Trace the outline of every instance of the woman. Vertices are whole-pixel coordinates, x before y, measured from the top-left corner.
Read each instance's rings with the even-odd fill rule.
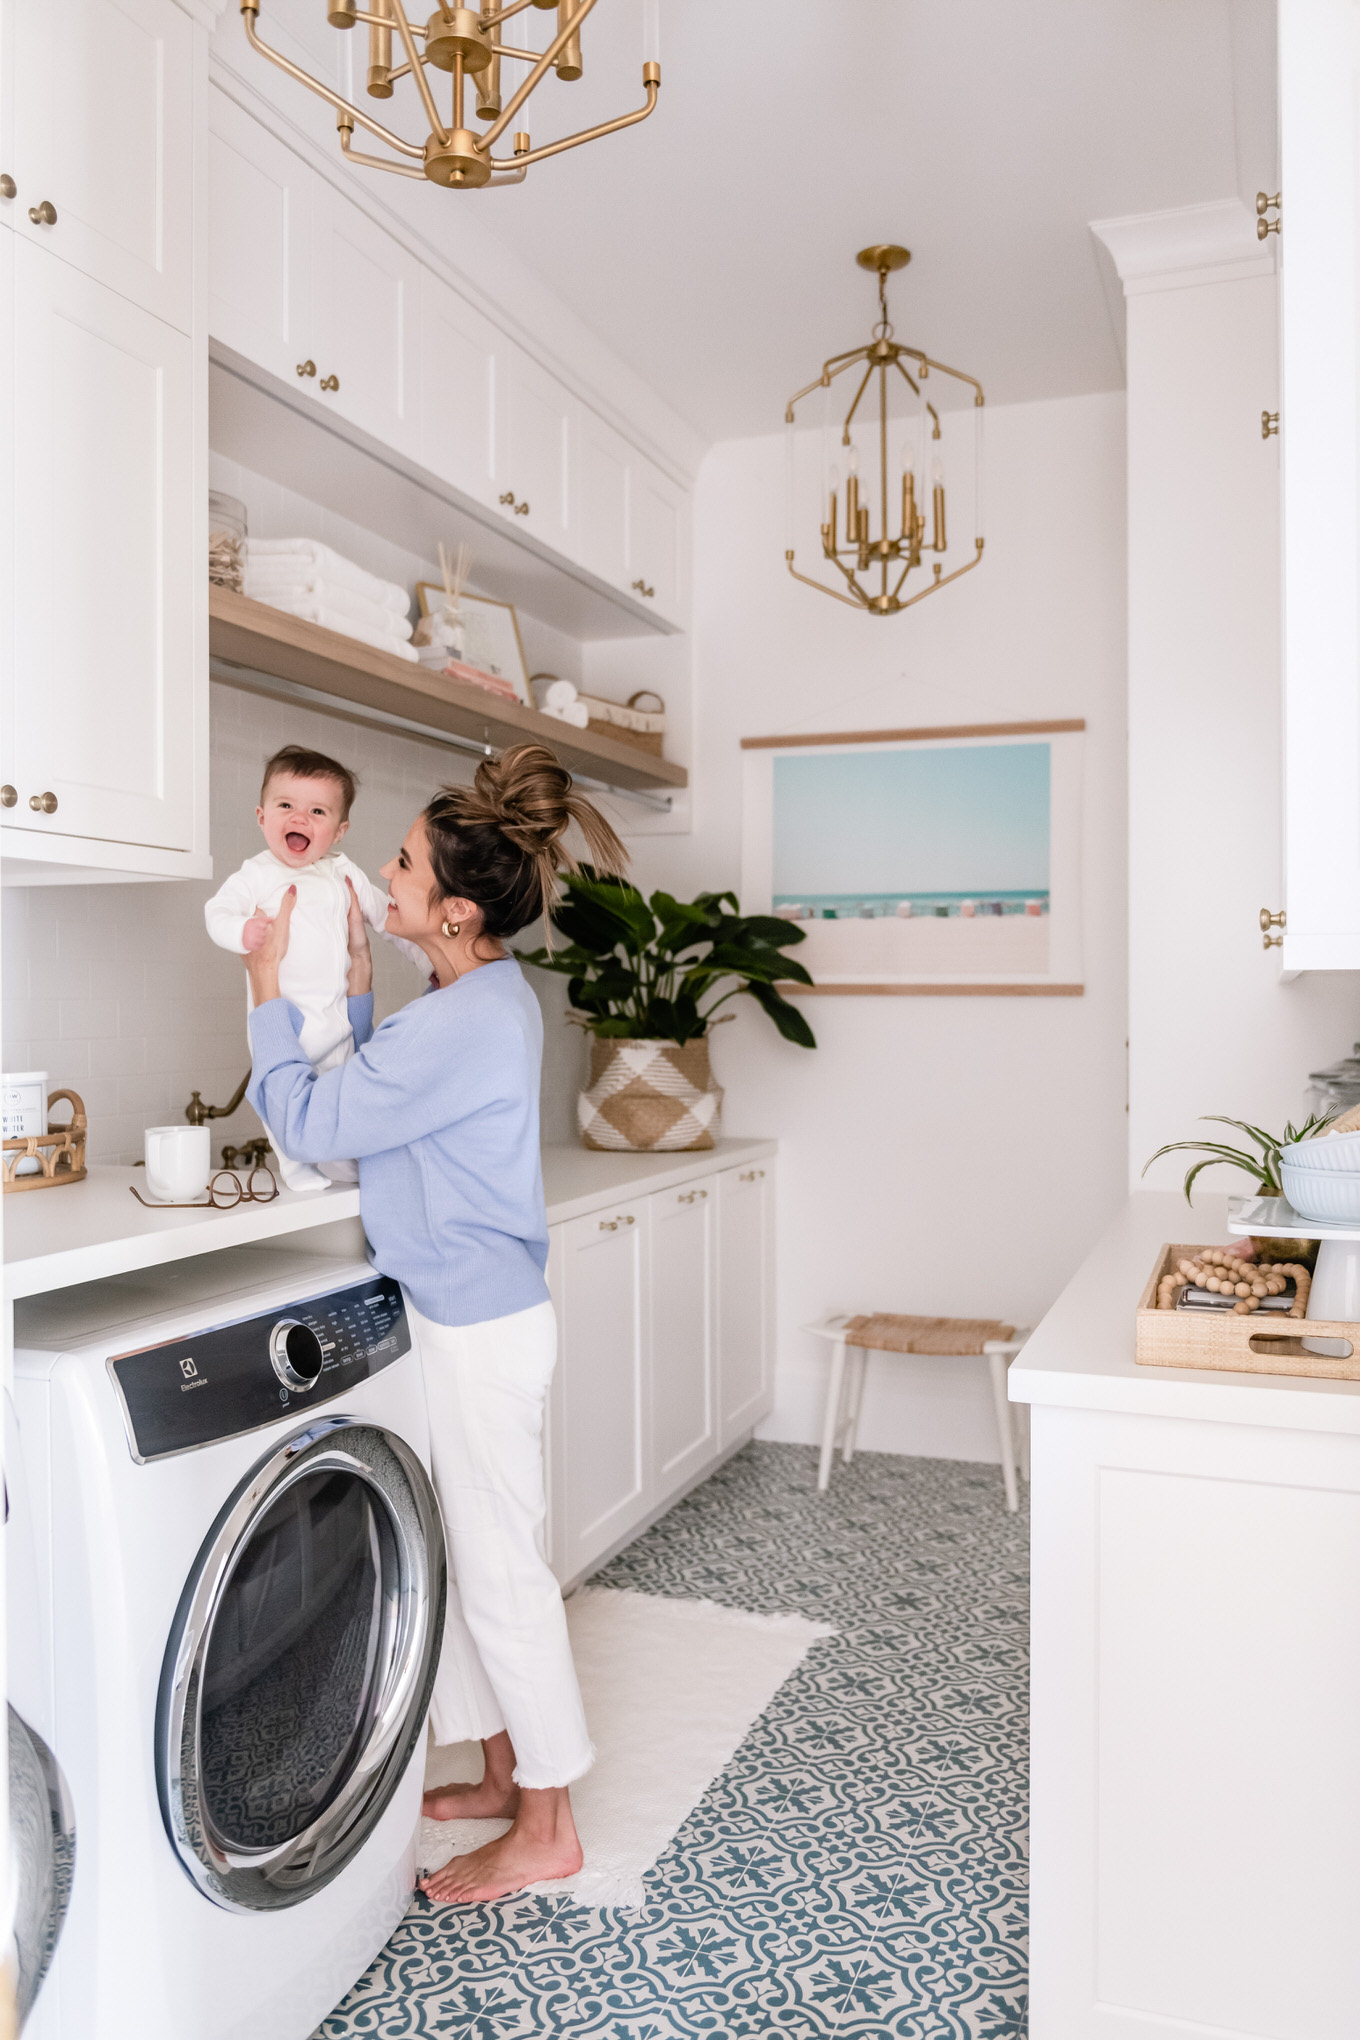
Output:
[[[544,1276],[548,1243],[537,1128],[543,1026],[537,1003],[502,942],[552,906],[567,828],[575,821],[597,869],[619,872],[627,858],[618,838],[545,747],[525,745],[479,765],[472,788],[446,788],[414,822],[397,857],[382,870],[391,898],[386,929],[418,945],[432,964],[432,990],[373,1029],[369,943],[357,902],[350,903],[348,1007],[358,1053],[345,1065],[317,1076],[300,1048],[294,1011],[279,996],[278,965],[287,948],[292,899],[286,897],[264,947],[246,958],[254,995],[250,1100],[291,1158],[311,1162],[358,1156],[362,1219],[379,1270],[403,1282],[426,1369],[433,1477],[446,1525],[451,1575],[448,1618],[430,1714],[437,1743],[481,1739],[486,1759],[482,1783],[426,1793],[424,1812],[437,1819],[510,1817],[506,1835],[421,1880],[434,1900],[491,1901],[535,1881],[571,1875],[583,1862],[567,1789],[593,1761],[558,1588],[542,1554],[544,1406],[556,1354],[555,1319]]]

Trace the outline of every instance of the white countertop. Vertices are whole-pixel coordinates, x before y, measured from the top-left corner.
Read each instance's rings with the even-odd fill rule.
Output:
[[[94,1165],[83,1182],[56,1190],[11,1194],[3,1202],[4,1292],[10,1300],[360,1216],[357,1187],[298,1194],[285,1189],[269,1204],[244,1203],[227,1210],[148,1209],[130,1194],[132,1186],[144,1187],[144,1172],[123,1166]],[[614,1201],[644,1195],[723,1169],[774,1156],[774,1141],[726,1138],[711,1150],[671,1154],[593,1153],[574,1145],[544,1148],[543,1169],[549,1224],[572,1219]]]
[[[1193,1211],[1178,1192],[1135,1193],[1042,1321],[1010,1369],[1010,1399],[1034,1404],[1298,1429],[1360,1434],[1360,1382],[1141,1366],[1135,1360],[1135,1310],[1161,1244],[1227,1242],[1228,1198],[1197,1197]]]

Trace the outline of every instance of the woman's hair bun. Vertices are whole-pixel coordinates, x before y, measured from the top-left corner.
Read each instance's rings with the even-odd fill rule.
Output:
[[[602,875],[622,876],[629,855],[609,822],[574,786],[570,773],[545,745],[526,742],[478,764],[472,787],[447,787],[431,803],[425,814],[439,893],[444,898],[464,896],[482,906],[489,934],[513,933],[541,914],[549,913],[556,896],[558,869],[577,870],[578,862],[563,840],[574,823],[583,839],[591,866]]]

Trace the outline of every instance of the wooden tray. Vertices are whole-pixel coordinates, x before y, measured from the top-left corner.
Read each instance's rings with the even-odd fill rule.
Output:
[[[48,1094],[48,1112],[60,1100],[70,1101],[72,1116],[68,1126],[53,1128],[50,1124],[45,1135],[11,1138],[3,1140],[3,1192],[7,1194],[61,1186],[83,1179],[87,1174],[85,1160],[88,1124],[83,1100],[73,1090],[61,1089]],[[42,1173],[16,1174],[18,1162],[29,1157],[38,1159]]]
[[[1136,1317],[1136,1360],[1139,1365],[1203,1369],[1360,1381],[1360,1324],[1288,1317],[1259,1311],[1248,1314],[1159,1310],[1156,1306],[1158,1284],[1183,1258],[1192,1258],[1204,1250],[1202,1245],[1164,1244],[1139,1302]],[[1351,1347],[1348,1356],[1309,1352],[1302,1343],[1303,1336],[1344,1341]]]

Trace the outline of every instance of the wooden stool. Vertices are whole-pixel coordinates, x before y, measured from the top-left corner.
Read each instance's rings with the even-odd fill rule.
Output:
[[[1029,1337],[1028,1330],[990,1321],[915,1317],[884,1314],[854,1316],[833,1312],[802,1329],[827,1341],[831,1347],[831,1365],[818,1475],[818,1491],[827,1490],[835,1448],[840,1444],[844,1463],[850,1463],[856,1447],[869,1350],[957,1356],[982,1354],[988,1357],[1007,1508],[1012,1513],[1018,1508],[1016,1435],[1007,1390],[1007,1367]],[[1022,1472],[1028,1480],[1027,1435],[1022,1427],[1020,1453]]]

